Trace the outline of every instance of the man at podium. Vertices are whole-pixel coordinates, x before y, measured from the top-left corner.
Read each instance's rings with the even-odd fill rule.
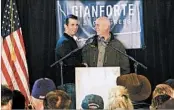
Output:
[[[91,39],[93,39],[92,43],[89,44],[84,47],[82,53],[82,59],[84,64],[85,62],[88,66],[89,67],[110,67],[119,66],[121,70],[121,74],[131,73],[130,72],[129,59],[125,56],[112,48],[113,47],[119,50],[124,53],[126,53],[125,48],[121,42],[117,40],[114,36],[110,31],[110,20],[106,17],[100,17],[96,20],[95,29],[97,34]]]

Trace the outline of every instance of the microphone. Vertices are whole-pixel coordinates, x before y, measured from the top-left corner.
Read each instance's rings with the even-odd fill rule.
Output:
[[[91,37],[87,39],[85,43],[85,45],[87,45],[93,42],[94,38],[92,37]]]
[[[95,38],[92,37],[88,38],[82,46],[78,47],[78,49],[81,49],[87,45],[92,43],[94,39]]]

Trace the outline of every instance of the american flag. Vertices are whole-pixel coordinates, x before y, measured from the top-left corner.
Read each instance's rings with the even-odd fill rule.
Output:
[[[29,89],[29,80],[28,69],[26,59],[26,54],[23,39],[18,13],[16,5],[15,0],[7,0],[6,3],[3,14],[1,32],[1,75],[1,84],[5,84],[9,86],[10,89],[14,90],[18,90],[22,92],[26,99],[26,103],[28,103],[30,98],[28,97],[30,96]]]

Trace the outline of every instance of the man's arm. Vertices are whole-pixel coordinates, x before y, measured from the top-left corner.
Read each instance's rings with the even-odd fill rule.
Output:
[[[68,43],[70,42],[65,41],[61,44],[56,46],[56,54],[58,58],[59,59],[65,56],[70,53],[70,52],[74,50],[73,48],[72,50],[71,44]],[[75,65],[80,63],[79,59],[76,57],[80,57],[80,55],[76,54],[79,52],[75,52],[77,53],[74,53],[65,59],[63,60],[66,65]],[[79,56],[76,56],[77,55]]]
[[[87,51],[87,47],[85,46],[82,50],[82,63],[84,63],[88,65],[88,60]]]

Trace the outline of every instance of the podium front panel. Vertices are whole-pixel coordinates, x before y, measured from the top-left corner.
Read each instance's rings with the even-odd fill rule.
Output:
[[[109,89],[115,86],[116,86],[116,79],[119,75],[120,77],[120,67],[80,67],[82,68],[77,68],[75,69],[76,73],[75,79],[76,81],[76,109],[81,109],[82,107],[81,108],[82,101],[85,97],[85,96],[90,94],[94,94],[98,95],[102,97],[104,101],[104,109],[107,109],[108,101],[108,95]]]

